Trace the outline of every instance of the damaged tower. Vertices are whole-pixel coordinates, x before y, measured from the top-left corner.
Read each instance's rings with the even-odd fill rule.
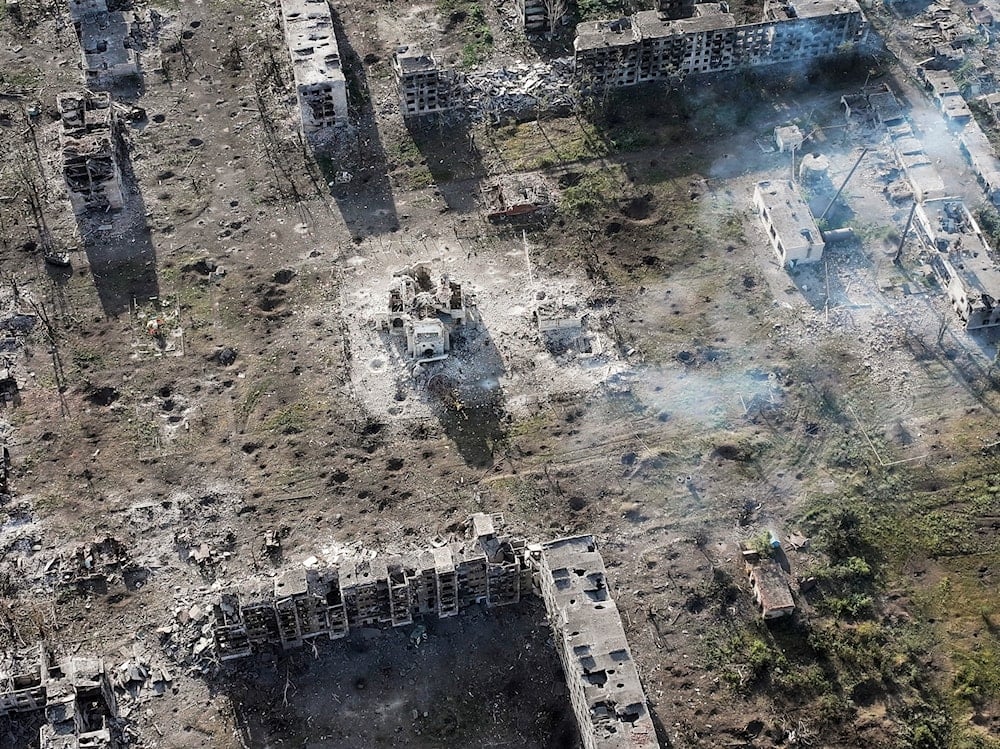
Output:
[[[109,95],[105,93],[87,93],[66,92],[57,96],[57,104],[61,119],[60,135],[63,172],[73,210],[79,215],[91,210],[121,209],[124,204],[121,173],[117,157],[118,143],[117,122]]]
[[[378,325],[394,335],[405,336],[407,355],[419,364],[443,360],[451,350],[451,332],[455,327],[478,322],[474,296],[464,290],[462,284],[444,273],[436,284],[431,274],[431,265],[422,262],[396,272],[389,293],[388,311],[377,318]]]
[[[409,46],[401,46],[394,52],[392,67],[399,91],[401,113],[406,118],[446,111],[456,107],[460,99],[459,79],[456,72],[439,68],[435,59],[418,48]]]
[[[329,138],[331,128],[348,124],[348,105],[347,86],[328,0],[281,0],[282,21],[287,45],[291,56],[303,133],[308,140],[319,141]]]

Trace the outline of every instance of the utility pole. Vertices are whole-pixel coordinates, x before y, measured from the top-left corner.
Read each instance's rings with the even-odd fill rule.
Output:
[[[836,193],[819,219],[820,222],[826,217],[860,164],[869,149],[866,145],[852,168]]]

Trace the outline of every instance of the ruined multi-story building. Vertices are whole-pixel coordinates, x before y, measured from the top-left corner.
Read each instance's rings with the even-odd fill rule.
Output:
[[[967,330],[981,329],[1000,325],[1000,272],[993,260],[990,248],[977,222],[963,203],[951,200],[941,200],[919,204],[915,214],[922,232],[930,247],[929,262],[939,281],[946,290],[953,307]]]
[[[460,80],[457,74],[453,71],[440,68],[433,56],[416,47],[410,46],[399,46],[393,56],[392,67],[397,83],[399,94],[401,111],[404,117],[414,117],[446,111],[456,108],[461,102]]]
[[[591,536],[581,536],[544,543],[537,555],[537,586],[546,606],[584,747],[594,749],[658,747],[655,730],[618,610],[609,590],[604,563]]]
[[[552,0],[512,0],[518,15],[518,20],[527,33],[539,33],[548,31],[551,27],[550,14],[550,9],[558,6]],[[565,10],[565,3],[560,6]]]
[[[124,204],[121,172],[118,160],[118,137],[116,116],[109,95],[105,93],[87,93],[67,92],[57,95],[57,104],[61,120],[60,142],[62,157],[62,169],[74,213],[82,214],[90,210],[121,209]]]
[[[491,608],[515,604],[531,591],[545,602],[585,748],[590,749],[654,748],[659,746],[637,670],[629,649],[620,616],[609,590],[603,561],[591,536],[569,538],[538,544],[501,536],[502,516],[477,513],[469,518],[465,539],[402,555],[344,560],[337,564],[319,564],[286,572],[271,582],[248,583],[226,592],[215,607],[214,636],[217,656],[224,661],[243,657],[267,646],[296,647],[308,639],[320,637],[335,639],[347,636],[351,629],[370,626],[403,627],[422,617],[452,617],[476,604]]]
[[[330,8],[327,0],[281,0],[282,19],[286,42],[291,56],[303,134],[309,140],[320,141],[330,138],[333,127],[347,125],[349,116],[347,86]]]
[[[45,711],[45,721],[39,731],[39,746],[43,749],[117,749],[122,746],[113,724],[117,716],[117,704],[104,662],[99,658],[71,657],[53,664],[44,646],[40,644],[37,653],[23,659],[7,654],[0,664],[0,715]]]
[[[140,75],[139,63],[135,48],[132,24],[124,12],[104,12],[85,15],[76,25],[80,42],[82,65],[86,85],[93,87],[110,85],[126,78]]]
[[[263,645],[278,644],[286,648],[301,645],[304,640],[319,637],[334,639],[345,637],[351,629],[369,626],[405,626],[419,616],[451,617],[475,603],[493,607],[517,603],[530,588],[531,574],[525,559],[526,542],[501,538],[496,532],[502,518],[478,513],[470,518],[467,539],[400,556],[382,556],[364,560],[348,559],[336,565],[291,570],[275,579],[272,586],[253,584],[236,588],[225,595],[216,607],[215,641],[221,660],[243,657]]]
[[[739,26],[723,4],[703,3],[694,6],[694,16],[674,19],[670,14],[682,12],[681,8],[668,7],[666,11],[644,11],[617,20],[580,23],[574,44],[577,74],[584,86],[591,88],[627,86],[649,81],[669,80],[693,74],[714,73],[743,67],[798,62],[836,54],[863,42],[868,34],[868,24],[856,0],[788,0],[764,3],[764,21]]]

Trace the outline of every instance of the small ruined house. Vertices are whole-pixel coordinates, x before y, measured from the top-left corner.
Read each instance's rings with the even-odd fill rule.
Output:
[[[773,560],[752,559],[745,563],[755,602],[759,607],[763,618],[770,619],[792,614],[796,608],[786,576],[780,566]]]

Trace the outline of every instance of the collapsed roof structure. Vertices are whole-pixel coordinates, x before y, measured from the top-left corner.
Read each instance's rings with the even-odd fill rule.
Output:
[[[41,643],[35,658],[18,658],[8,653],[0,666],[0,715],[45,711],[45,722],[39,731],[39,746],[43,749],[119,749],[122,745],[115,726],[117,704],[104,662],[99,658],[73,657],[54,663]]]
[[[124,203],[121,172],[118,161],[118,143],[117,118],[108,93],[87,92],[63,92],[56,97],[61,120],[60,137],[63,173],[74,212],[79,215],[91,210],[121,209]]]
[[[474,295],[464,289],[462,283],[443,273],[437,282],[433,280],[430,263],[419,262],[394,273],[386,312],[377,316],[377,324],[394,335],[405,337],[407,356],[418,364],[423,364],[446,359],[451,349],[451,332],[455,327],[478,323],[479,318]]]

